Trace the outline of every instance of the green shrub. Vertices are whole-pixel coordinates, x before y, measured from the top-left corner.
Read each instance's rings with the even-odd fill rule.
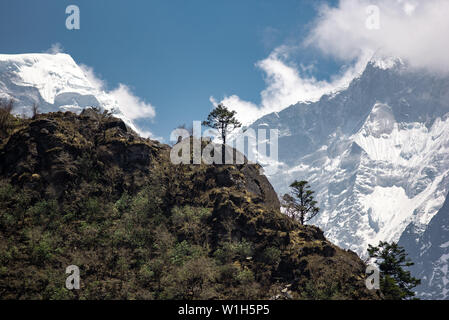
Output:
[[[236,280],[240,282],[240,284],[245,285],[250,283],[254,281],[254,276],[253,272],[249,269],[245,268],[238,273],[236,277]]]
[[[240,261],[244,261],[247,257],[252,257],[253,253],[253,247],[251,243],[244,239],[240,242],[225,242],[221,248],[217,249],[214,253],[214,257],[223,264],[230,263],[236,259]]]
[[[206,230],[205,223],[207,219],[211,214],[211,210],[207,208],[194,208],[190,206],[183,207],[176,207],[172,209],[171,214],[171,220],[174,226],[174,230],[181,238],[193,240],[194,243],[199,244],[204,243],[207,239],[207,234]]]
[[[139,279],[142,283],[147,284],[151,281],[155,274],[156,273],[152,270],[150,265],[146,264],[140,267],[138,275],[139,277]]]
[[[220,281],[226,283],[233,283],[237,280],[237,276],[240,270],[239,267],[232,263],[228,264],[226,264],[220,267],[219,271],[220,277]]]
[[[7,182],[3,180],[1,181],[0,182],[0,203],[3,204],[8,202],[15,197],[16,193],[16,189],[10,184]]]
[[[45,233],[40,240],[36,243],[32,244],[31,249],[32,250],[31,255],[32,262],[38,265],[42,265],[53,258],[53,252],[51,236],[49,233]]]
[[[41,200],[27,210],[27,215],[31,217],[35,224],[39,225],[48,224],[52,224],[52,225],[56,224],[56,220],[58,215],[59,210],[58,205],[56,200]]]
[[[164,289],[161,296],[166,299],[212,299],[216,294],[214,288],[214,284],[217,278],[217,269],[213,260],[203,256],[193,258],[188,261],[181,267],[175,269],[168,274],[166,274],[163,281],[165,285]]]
[[[184,263],[192,258],[195,258],[200,256],[204,254],[203,250],[201,247],[194,245],[189,244],[188,242],[184,240],[180,243],[177,243],[173,249],[171,251],[171,263],[178,266],[182,266]]]
[[[269,265],[273,266],[277,266],[280,263],[281,259],[281,252],[278,248],[274,247],[269,247],[265,249],[263,253],[263,262],[264,262]]]

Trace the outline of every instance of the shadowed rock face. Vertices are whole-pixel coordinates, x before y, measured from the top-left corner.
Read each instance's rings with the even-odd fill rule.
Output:
[[[260,174],[260,167],[257,165],[242,167],[242,172],[247,178],[245,187],[248,191],[255,194],[263,199],[266,206],[276,210],[280,209],[280,204],[279,199],[276,193],[266,177]]]
[[[379,296],[365,288],[364,279],[366,266],[354,253],[340,249],[325,239],[322,230],[312,226],[304,226],[280,213],[278,198],[267,178],[260,174],[260,166],[246,163],[239,165],[173,165],[170,161],[170,147],[148,139],[141,138],[116,118],[89,111],[78,116],[69,112],[38,115],[35,120],[19,120],[9,136],[0,141],[0,182],[11,187],[40,201],[52,202],[58,212],[52,212],[43,220],[50,225],[64,215],[64,222],[48,235],[54,242],[57,236],[69,240],[67,245],[50,252],[51,259],[37,260],[27,253],[29,242],[23,242],[20,233],[42,227],[35,218],[25,219],[17,224],[7,224],[6,213],[15,205],[0,203],[3,209],[0,215],[0,248],[7,248],[9,241],[14,241],[23,253],[21,257],[1,260],[3,273],[0,279],[0,293],[7,298],[17,298],[20,292],[29,298],[46,298],[50,286],[57,286],[56,279],[47,278],[47,274],[56,274],[62,265],[75,260],[89,270],[84,281],[95,284],[83,297],[92,299],[124,297],[121,295],[104,296],[101,292],[112,282],[125,286],[133,283],[132,291],[135,297],[145,297],[145,285],[138,281],[141,270],[130,263],[145,252],[151,252],[155,247],[132,242],[124,245],[112,240],[117,237],[116,226],[126,223],[130,230],[141,230],[139,223],[113,211],[110,216],[103,216],[101,209],[89,210],[90,214],[97,216],[94,225],[105,225],[100,233],[89,233],[89,238],[112,234],[103,239],[89,242],[77,236],[78,225],[88,222],[90,217],[76,218],[77,210],[92,198],[99,199],[106,205],[120,208],[124,195],[132,197],[148,191],[147,197],[157,196],[157,207],[144,209],[146,218],[151,218],[158,210],[162,220],[168,219],[169,229],[172,209],[182,207],[205,208],[211,212],[201,229],[207,236],[204,246],[208,257],[214,257],[217,251],[225,243],[251,242],[253,249],[252,256],[233,263],[242,270],[250,270],[260,291],[254,297],[260,298],[285,297],[297,299],[329,298],[344,299],[375,299]],[[214,284],[220,288],[211,298],[228,299],[249,297],[238,295],[218,278]],[[129,269],[125,272],[110,266],[96,256],[107,257],[119,253],[123,261],[130,261]],[[46,271],[40,273],[41,281],[37,287],[27,287],[19,280],[26,275],[31,276],[36,267]],[[263,259],[270,248],[279,254],[276,264],[268,267]],[[175,228],[169,230],[181,240],[194,241],[188,237],[176,235],[181,231]],[[153,235],[159,227],[153,229],[143,231]],[[74,218],[66,212],[73,212]],[[33,211],[25,210],[25,215]]]
[[[78,116],[70,112],[39,115],[37,119],[32,121],[27,125],[14,132],[2,150],[0,166],[0,173],[22,186],[27,185],[46,187],[50,186],[61,193],[69,187],[71,183],[76,183],[79,174],[87,165],[82,161],[90,161],[94,167],[115,167],[120,168],[118,173],[113,178],[128,180],[132,184],[131,180],[144,180],[145,174],[148,174],[150,165],[162,150],[168,151],[168,146],[162,145],[157,142],[138,138],[136,134],[128,129],[122,120],[97,114],[92,111],[87,111]],[[39,181],[32,177],[34,173],[40,175]],[[116,191],[120,192],[121,188]]]

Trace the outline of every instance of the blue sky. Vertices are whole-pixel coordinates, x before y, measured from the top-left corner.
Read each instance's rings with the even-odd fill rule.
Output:
[[[60,43],[66,53],[70,54],[77,63],[92,67],[97,75],[106,81],[108,88],[115,88],[120,82],[128,85],[134,94],[155,107],[157,115],[152,119],[139,119],[138,124],[149,128],[154,135],[167,138],[172,129],[181,124],[204,119],[212,107],[210,97],[220,100],[227,96],[236,95],[241,99],[258,105],[261,101],[261,92],[266,88],[265,73],[256,63],[268,57],[279,46],[301,44],[316,18],[320,2],[315,0],[285,0],[281,1],[267,0],[224,1],[220,0],[191,0],[113,1],[109,0],[63,1],[2,0],[0,4],[0,53],[13,53],[45,52],[53,43]],[[310,48],[300,48],[289,57],[291,63],[308,65],[313,64],[315,69],[304,69],[305,74],[311,70],[316,79],[327,79],[338,71],[341,65]],[[78,5],[81,13],[81,30],[70,31],[65,28],[65,8],[72,3]],[[337,1],[325,1],[334,6]]]

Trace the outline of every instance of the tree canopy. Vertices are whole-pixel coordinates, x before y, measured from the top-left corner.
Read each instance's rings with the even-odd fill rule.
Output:
[[[285,209],[287,214],[291,217],[298,220],[302,225],[309,221],[318,214],[320,209],[316,206],[317,202],[313,198],[314,191],[310,190],[310,186],[307,181],[294,181],[290,186],[291,190],[291,194],[285,194],[282,198],[282,205]]]
[[[211,128],[216,129],[220,132],[223,142],[223,144],[226,144],[226,138],[229,133],[236,129],[241,127],[243,125],[235,118],[236,112],[230,110],[222,104],[219,104],[208,116],[207,120],[202,122],[202,124]]]
[[[410,271],[403,269],[414,265],[414,263],[408,258],[404,248],[394,242],[390,244],[382,241],[376,247],[369,245],[368,251],[370,258],[374,259],[379,268],[380,274],[380,289],[385,298],[389,300],[404,300],[412,298],[416,295],[412,290],[422,282],[419,279],[412,277]]]
[[[225,163],[225,152],[226,136],[234,130],[241,127],[243,125],[235,118],[236,112],[230,110],[222,104],[219,104],[208,116],[207,120],[202,123],[205,126],[215,129],[219,130],[222,140],[222,163]]]

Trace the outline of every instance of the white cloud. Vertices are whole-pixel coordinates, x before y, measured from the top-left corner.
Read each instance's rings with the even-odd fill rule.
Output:
[[[47,53],[54,54],[63,53],[64,51],[63,47],[62,47],[61,43],[53,43],[50,48],[46,51]]]
[[[400,57],[408,62],[412,67],[425,68],[432,71],[449,72],[449,43],[448,39],[449,25],[448,15],[449,11],[449,1],[445,0],[341,0],[335,9],[326,5],[320,9],[320,14],[308,39],[308,43],[317,47],[330,56],[347,61],[358,57],[366,52],[375,52],[380,50],[385,55]],[[368,16],[366,9],[368,5],[376,5],[379,9],[379,29],[371,30],[365,27]]]
[[[376,52],[389,56],[400,57],[412,66],[440,72],[445,71],[449,72],[449,43],[447,39],[449,31],[449,0],[341,0],[335,8],[325,5],[320,7],[318,17],[312,27],[309,35],[303,45],[317,48],[323,53],[349,66],[329,81],[319,81],[311,75],[315,66],[294,65],[289,58],[289,52],[292,48],[282,46],[276,49],[265,59],[255,65],[265,73],[266,88],[262,91],[260,104],[242,100],[236,95],[226,96],[220,101],[230,108],[237,111],[239,119],[246,125],[266,114],[279,111],[297,102],[316,101],[324,94],[343,88],[364,69],[367,61]],[[366,27],[369,14],[368,7],[374,5],[379,6],[379,29],[371,30]],[[211,102],[216,103],[215,99],[211,96]]]
[[[131,127],[137,131],[142,137],[150,137],[156,139],[150,131],[145,131],[134,124],[133,120],[135,120],[144,118],[149,119],[156,117],[156,112],[154,106],[134,94],[128,85],[119,83],[118,87],[112,90],[108,90],[106,82],[97,75],[91,67],[84,65],[80,65],[80,66],[91,85],[95,87],[100,92],[104,94],[107,98],[109,105],[114,105],[118,106],[119,116],[121,115],[130,122]]]
[[[275,50],[265,59],[257,62],[256,66],[265,73],[266,88],[261,93],[261,101],[260,105],[240,99],[237,95],[226,96],[221,101],[224,105],[233,110],[237,111],[237,116],[244,124],[248,124],[266,114],[273,112],[278,112],[287,107],[298,102],[312,101],[316,101],[324,94],[346,87],[354,77],[358,75],[363,69],[366,63],[366,56],[360,58],[357,63],[347,68],[340,73],[336,75],[329,81],[320,81],[312,76],[305,75],[315,67],[300,65],[299,67],[289,62],[289,48],[285,46],[281,46]],[[215,98],[211,97],[211,101],[215,106],[217,103]]]
[[[414,12],[416,8],[416,4],[414,3],[405,3],[404,6],[404,10],[406,14],[410,16],[413,15]]]
[[[154,107],[140,98],[133,94],[130,88],[126,85],[120,83],[118,87],[113,90],[108,92],[117,102],[121,111],[123,112],[125,116],[131,120],[135,120],[141,118],[152,118],[156,115]]]
[[[80,67],[84,73],[88,80],[96,89],[100,91],[104,91],[106,87],[106,82],[96,75],[92,67],[86,66],[88,65],[81,64]]]

